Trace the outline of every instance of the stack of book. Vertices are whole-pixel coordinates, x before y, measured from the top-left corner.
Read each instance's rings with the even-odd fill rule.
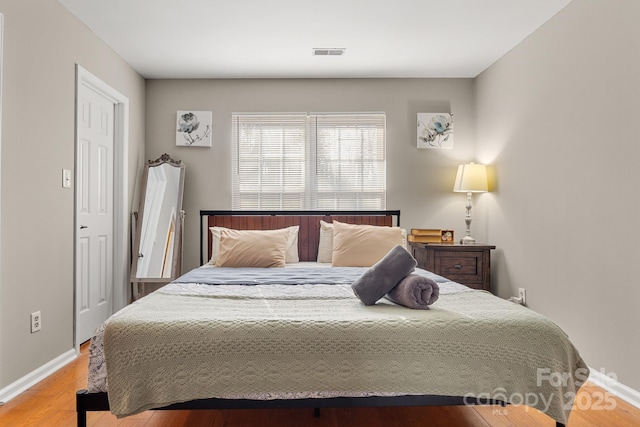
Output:
[[[412,228],[410,233],[407,237],[409,242],[418,243],[453,243],[453,237],[454,233],[453,230],[431,229],[421,229]]]

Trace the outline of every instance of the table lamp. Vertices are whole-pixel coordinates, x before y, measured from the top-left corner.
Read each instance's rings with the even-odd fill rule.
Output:
[[[470,231],[471,217],[471,210],[472,206],[471,201],[472,197],[472,193],[484,192],[488,191],[487,177],[485,165],[472,163],[461,165],[458,168],[456,178],[453,190],[455,192],[467,192],[466,218],[465,216],[466,230],[465,236],[460,241],[461,244],[476,244],[475,239],[471,235]]]

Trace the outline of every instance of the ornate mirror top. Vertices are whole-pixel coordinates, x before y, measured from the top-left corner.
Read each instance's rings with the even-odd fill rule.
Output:
[[[173,166],[179,167],[182,163],[182,161],[180,160],[175,160],[171,158],[169,154],[165,153],[155,160],[148,160],[148,165],[152,167],[160,165],[164,163],[167,163]]]

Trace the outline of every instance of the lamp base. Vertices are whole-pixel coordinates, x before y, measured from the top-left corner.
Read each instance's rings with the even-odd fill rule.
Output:
[[[476,244],[476,240],[470,236],[469,235],[466,235],[460,240],[460,244],[467,245],[471,245]]]

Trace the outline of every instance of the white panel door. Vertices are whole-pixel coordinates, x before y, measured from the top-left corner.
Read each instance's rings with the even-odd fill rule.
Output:
[[[77,342],[81,343],[91,338],[97,326],[103,322],[112,313],[113,259],[113,235],[114,213],[113,205],[114,137],[114,103],[82,83],[79,89],[77,115],[78,126],[76,174],[76,260],[76,326]]]

